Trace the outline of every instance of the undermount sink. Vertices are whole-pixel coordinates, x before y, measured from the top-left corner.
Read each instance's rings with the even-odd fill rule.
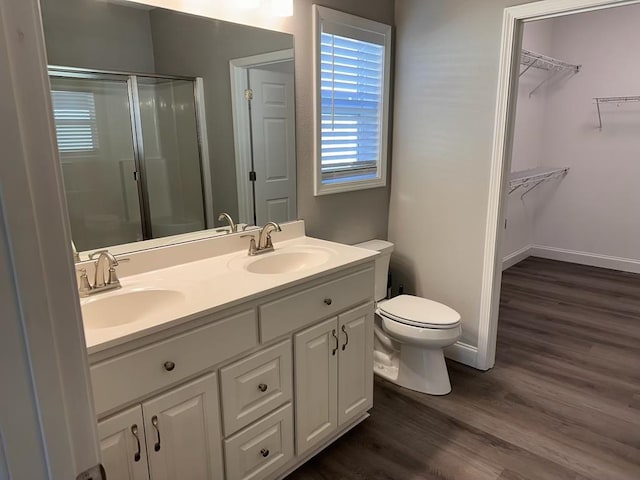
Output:
[[[153,318],[161,314],[165,315],[173,307],[183,305],[186,299],[184,294],[178,291],[165,289],[138,289],[126,291],[118,291],[103,295],[98,294],[83,301],[81,305],[83,320],[86,328],[93,329],[99,329],[115,327]]]
[[[244,257],[240,260],[236,259],[229,265],[233,268],[239,267],[248,272],[258,274],[283,274],[303,271],[320,266],[327,262],[331,257],[332,253],[329,249],[306,247],[295,247],[281,250],[265,253],[255,257]]]

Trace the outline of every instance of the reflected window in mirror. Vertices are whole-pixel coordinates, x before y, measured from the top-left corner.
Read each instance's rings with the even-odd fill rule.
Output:
[[[319,195],[386,186],[390,78],[391,26],[372,21],[319,6],[314,6],[315,78],[315,194]]]

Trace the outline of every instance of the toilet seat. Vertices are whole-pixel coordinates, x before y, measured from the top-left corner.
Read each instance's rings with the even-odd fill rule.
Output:
[[[424,298],[411,295],[401,295],[377,304],[377,310],[378,314],[388,319],[410,326],[431,329],[451,329],[459,326],[461,318],[458,312],[443,304]]]

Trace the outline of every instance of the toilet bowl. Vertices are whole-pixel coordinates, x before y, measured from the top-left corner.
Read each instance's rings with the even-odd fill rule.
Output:
[[[455,343],[461,335],[461,319],[459,313],[447,306],[428,299],[410,295],[402,295],[386,300],[387,276],[390,257],[393,247],[392,243],[379,240],[373,240],[355,246],[381,252],[376,262],[375,284],[376,292],[376,313],[374,345],[374,373],[405,388],[433,395],[446,395],[452,390],[445,362],[443,349]]]

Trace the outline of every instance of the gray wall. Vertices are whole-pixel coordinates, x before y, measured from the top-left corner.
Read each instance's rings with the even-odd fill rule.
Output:
[[[461,313],[463,325],[463,341],[477,345],[485,230],[488,207],[488,194],[503,12],[505,7],[528,2],[508,0],[479,1],[475,0],[398,0],[396,6],[396,61],[393,166],[390,206],[389,237],[397,244],[393,268],[400,273],[409,291],[447,304]]]
[[[394,0],[294,0],[294,16],[288,20],[283,30],[294,34],[296,55],[296,111],[298,171],[298,216],[305,220],[308,234],[320,238],[347,243],[353,243],[375,238],[386,239],[389,202],[389,188],[381,188],[317,197],[313,197],[313,160],[314,156],[313,135],[313,65],[312,4],[317,3],[321,5],[388,24],[394,25]]]
[[[148,10],[116,5],[101,1],[75,0],[41,0],[41,6],[47,53],[49,64],[97,69],[151,73],[155,72]]]
[[[209,154],[211,163],[213,198],[213,211],[216,218],[219,212],[228,212],[237,220],[238,207],[230,81],[229,60],[274,51],[293,48],[293,38],[286,34],[193,16],[158,9],[151,11],[151,22],[156,70],[160,73],[203,77],[208,135]]]

